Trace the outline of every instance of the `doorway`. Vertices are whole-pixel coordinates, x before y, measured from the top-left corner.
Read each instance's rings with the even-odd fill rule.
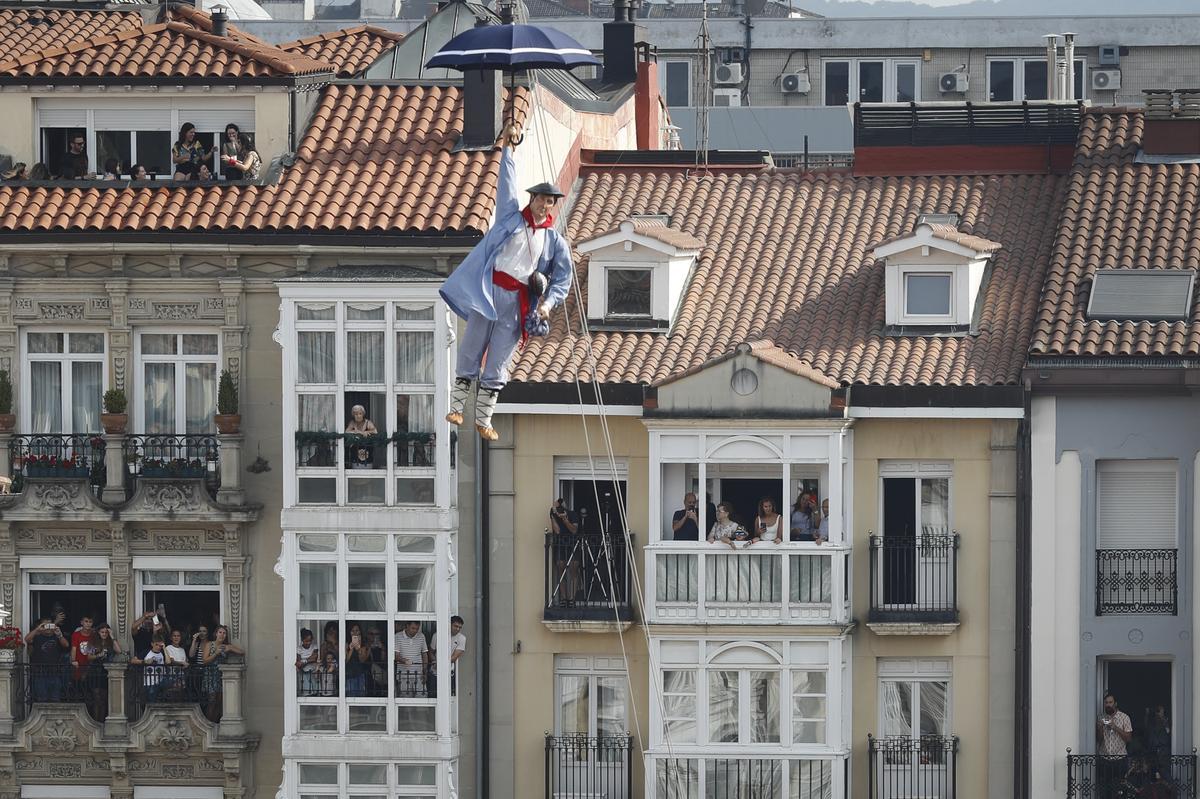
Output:
[[[1164,748],[1167,755],[1172,751],[1172,734],[1174,727],[1172,664],[1170,660],[1104,660],[1102,664],[1097,713],[1102,702],[1104,693],[1112,692],[1120,710],[1129,716],[1133,729],[1133,735],[1129,748],[1130,754],[1141,754]],[[1161,706],[1162,718],[1158,717]]]
[[[777,512],[786,517],[782,493],[782,481],[777,478],[720,478],[720,502],[728,502],[733,506],[735,519],[749,530],[754,523],[759,502],[763,497],[771,499]]]

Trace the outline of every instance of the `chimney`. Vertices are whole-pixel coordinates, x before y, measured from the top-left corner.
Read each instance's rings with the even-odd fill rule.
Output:
[[[1046,94],[1048,100],[1053,100],[1057,99],[1056,95],[1057,83],[1057,35],[1044,35],[1046,42],[1046,68],[1047,90]]]
[[[216,36],[223,37],[227,36],[227,24],[228,20],[227,11],[224,6],[218,5],[213,7],[211,14],[211,33]]]
[[[614,18],[603,25],[603,83],[609,85],[620,85],[634,83],[637,77],[637,40],[645,38],[645,30],[634,22],[636,10],[640,5],[640,0],[613,0]]]
[[[466,70],[463,74],[463,134],[460,146],[467,148],[490,148],[494,145],[503,125],[502,74],[496,70]],[[474,27],[484,27],[489,23],[481,17]]]
[[[635,91],[635,112],[637,148],[641,150],[655,150],[662,149],[662,121],[658,78],[657,73],[657,62],[646,60],[639,63]]]
[[[1193,156],[1200,155],[1200,90],[1194,89],[1169,90],[1165,89],[1145,89],[1146,107],[1143,118],[1142,148],[1145,155]]]
[[[1075,99],[1074,95],[1075,79],[1075,45],[1074,43],[1075,33],[1063,33],[1064,41],[1064,53],[1066,65],[1065,86],[1064,98],[1068,100]]]

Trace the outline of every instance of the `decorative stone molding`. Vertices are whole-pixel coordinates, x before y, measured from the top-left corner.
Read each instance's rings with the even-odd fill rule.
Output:
[[[62,719],[56,719],[47,724],[43,732],[41,743],[53,752],[66,753],[73,752],[79,745],[80,741],[73,727],[66,721]]]
[[[141,493],[147,510],[160,510],[167,513],[176,513],[182,511],[199,511],[206,503],[202,502],[199,493],[201,489],[199,483],[170,482],[156,483],[146,482]]]
[[[45,320],[81,320],[85,318],[84,303],[38,303],[39,317]]]
[[[153,306],[153,318],[161,320],[170,320],[174,321],[185,320],[194,320],[200,318],[200,307],[198,303],[161,303],[155,302]]]
[[[34,479],[28,481],[26,488],[17,501],[23,500],[24,505],[28,510],[56,512],[89,510],[97,506],[89,485],[84,480],[57,480],[43,481]]]
[[[156,732],[147,737],[153,746],[177,753],[186,752],[193,745],[193,738],[190,727],[182,719],[169,719]]]
[[[154,538],[155,545],[155,549],[162,551],[197,551],[201,549],[200,537],[196,535],[178,535],[156,534]]]

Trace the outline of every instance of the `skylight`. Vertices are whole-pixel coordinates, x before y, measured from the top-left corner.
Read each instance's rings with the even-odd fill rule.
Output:
[[[1087,311],[1088,318],[1097,319],[1144,320],[1181,320],[1189,317],[1195,272],[1190,270],[1170,269],[1103,269],[1098,271],[1094,279]]]

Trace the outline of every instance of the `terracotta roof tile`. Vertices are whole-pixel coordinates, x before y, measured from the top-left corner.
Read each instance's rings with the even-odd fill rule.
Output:
[[[1172,322],[1096,320],[1085,318],[1094,274],[1101,268],[1159,268],[1200,270],[1200,165],[1192,163],[1140,164],[1134,160],[1142,146],[1144,117],[1139,109],[1089,109],[1083,118],[1063,209],[1030,348],[1032,356],[1127,357],[1131,356],[1200,357],[1200,295],[1192,297],[1190,319]]]
[[[4,42],[5,60],[14,60],[32,53],[38,53],[71,42],[106,36],[123,31],[143,27],[143,17],[135,11],[118,11],[69,10],[38,8],[0,8],[0,41]]]
[[[453,152],[462,132],[462,99],[459,87],[416,87],[332,85],[325,88],[291,166],[285,170],[276,186],[166,185],[161,187],[113,188],[65,184],[53,187],[0,185],[0,234],[61,231],[139,231],[269,232],[302,230],[326,232],[444,232],[477,233],[487,229],[493,210],[499,170],[500,150]],[[522,125],[528,108],[526,90],[518,88],[514,118]]]
[[[360,25],[308,37],[279,45],[280,49],[291,52],[300,52],[314,59],[333,65],[339,78],[348,78],[360,74],[382,55],[393,49],[403,38],[401,34],[371,25]]]
[[[583,241],[633,215],[666,215],[683,231],[706,241],[669,333],[594,332],[591,345],[601,382],[654,384],[728,354],[741,344],[750,343],[782,365],[784,352],[795,365],[841,384],[956,385],[1014,384],[1018,379],[1052,245],[1064,178],[1048,175],[925,177],[857,177],[841,173],[806,174],[795,171],[682,173],[664,170],[585,169],[566,231],[571,241]],[[875,243],[912,230],[920,213],[960,213],[962,233],[1004,245],[994,258],[976,336],[895,336],[886,331],[883,264],[869,257]],[[512,380],[529,382],[591,381],[587,340],[578,334],[578,303],[570,297],[565,315],[555,313],[549,338],[532,340],[513,365]],[[587,258],[578,258],[580,294],[586,304]]]
[[[23,79],[61,77],[165,78],[240,78],[288,77],[332,72],[331,66],[299,53],[290,53],[260,41],[216,36],[184,22],[168,22],[105,34],[88,39],[63,43],[0,63],[0,76]]]

